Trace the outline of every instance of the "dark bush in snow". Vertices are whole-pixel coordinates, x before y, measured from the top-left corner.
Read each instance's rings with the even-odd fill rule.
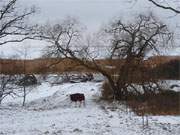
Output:
[[[180,60],[176,59],[175,59],[173,60],[172,60],[166,63],[160,65],[156,68],[154,70],[155,76],[160,76],[162,78],[176,79],[180,79]]]
[[[108,82],[104,82],[102,86],[102,92],[101,90],[102,97],[101,98],[105,100],[112,100],[113,98],[113,93],[110,86]]]
[[[25,86],[36,85],[37,84],[37,80],[35,76],[33,74],[31,75],[26,75],[21,79],[19,80],[17,84],[21,86]]]

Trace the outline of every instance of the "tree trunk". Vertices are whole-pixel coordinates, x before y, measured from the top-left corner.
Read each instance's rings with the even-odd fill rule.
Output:
[[[0,106],[2,102],[2,97],[0,97]]]
[[[0,91],[0,105],[1,105],[3,98],[3,91]]]
[[[25,106],[26,96],[26,89],[24,85],[23,88],[23,102],[22,106]]]

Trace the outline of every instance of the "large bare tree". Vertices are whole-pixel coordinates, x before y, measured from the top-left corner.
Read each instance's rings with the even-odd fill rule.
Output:
[[[137,89],[134,85],[135,82],[132,75],[138,68],[145,56],[148,51],[155,50],[157,53],[160,47],[168,45],[168,41],[172,38],[172,34],[168,31],[168,27],[151,14],[148,15],[140,15],[133,21],[124,23],[119,19],[112,22],[111,25],[104,29],[105,35],[108,35],[109,45],[111,52],[108,59],[109,63],[102,64],[102,62],[98,60],[98,57],[93,57],[94,55],[90,48],[89,41],[85,46],[85,43],[80,47],[73,46],[80,37],[80,32],[77,27],[76,21],[68,20],[58,24],[46,26],[42,28],[42,34],[41,38],[51,43],[51,45],[49,48],[50,54],[57,57],[62,56],[71,59],[75,61],[86,68],[100,73],[107,78],[115,99],[123,99],[128,89],[132,89],[138,93]],[[138,82],[145,91],[147,91],[152,88],[150,84],[155,83],[149,80]],[[152,89],[155,90],[156,88]]]
[[[116,95],[121,99],[128,91],[130,89],[134,91],[138,94],[139,93],[137,88],[136,88],[134,84],[138,84],[144,92],[147,92],[152,91],[158,89],[159,86],[157,82],[153,79],[154,78],[148,75],[148,72],[145,76],[143,72],[147,72],[146,71],[142,65],[147,52],[151,51],[155,51],[158,55],[160,47],[165,47],[170,44],[167,43],[172,39],[172,34],[168,29],[166,25],[158,20],[151,12],[149,15],[140,15],[132,22],[124,23],[120,20],[116,20],[112,23],[110,27],[106,32],[112,35],[112,39],[111,40],[112,46],[111,59],[117,59],[122,60],[123,58],[123,64],[120,66],[116,66],[118,67],[116,72],[117,76],[112,85],[114,88],[114,84],[116,88],[115,91],[115,95]],[[154,84],[158,87],[152,89],[152,84]]]

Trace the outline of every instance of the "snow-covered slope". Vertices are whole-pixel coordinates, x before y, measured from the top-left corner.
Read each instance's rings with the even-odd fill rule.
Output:
[[[144,129],[143,130],[142,123],[142,118],[136,115],[132,112],[127,112],[124,106],[117,103],[110,104],[99,100],[101,83],[89,82],[84,83],[76,83],[74,84],[68,83],[56,86],[51,86],[46,83],[42,83],[42,85],[36,87],[32,91],[28,96],[28,101],[25,108],[23,108],[17,104],[19,104],[21,99],[16,99],[10,103],[10,100],[6,100],[2,106],[0,106],[0,135],[142,135],[146,134],[157,135],[161,134],[164,135],[178,135],[180,132],[180,117],[176,116],[149,116],[149,127]],[[85,93],[86,101],[86,106],[80,106],[76,104],[70,102],[68,94],[79,92]],[[11,106],[7,105],[11,103]],[[16,106],[12,105],[16,104]]]

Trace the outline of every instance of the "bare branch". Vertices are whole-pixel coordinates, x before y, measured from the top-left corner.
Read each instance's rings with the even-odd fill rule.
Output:
[[[147,0],[152,3],[156,6],[166,10],[169,10],[176,13],[176,14],[180,14],[180,10],[178,10],[174,8],[169,6],[165,6],[158,3],[153,0]]]
[[[14,42],[21,42],[27,39],[32,39],[32,35],[36,33],[36,32],[35,28],[38,26],[31,26],[27,24],[26,20],[36,12],[35,8],[33,7],[29,9],[25,9],[24,11],[15,6],[17,5],[17,2],[18,0],[10,0],[6,1],[0,1],[0,37],[1,41],[0,45],[3,45],[7,43]]]

